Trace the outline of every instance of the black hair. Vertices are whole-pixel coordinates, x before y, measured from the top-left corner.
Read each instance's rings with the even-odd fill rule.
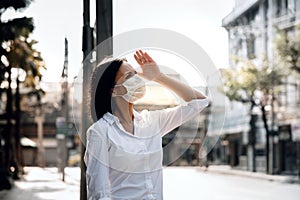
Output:
[[[120,59],[116,59],[108,61],[104,62],[101,62],[94,70],[92,74],[91,86],[90,95],[90,107],[92,120],[95,122],[96,121],[103,117],[104,114],[108,112],[112,113],[111,105],[112,91],[115,85],[115,81],[116,75],[122,64],[124,60]]]

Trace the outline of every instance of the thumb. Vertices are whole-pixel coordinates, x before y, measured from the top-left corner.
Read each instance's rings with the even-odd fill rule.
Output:
[[[138,75],[143,77],[144,75],[144,73],[142,72],[137,72]]]

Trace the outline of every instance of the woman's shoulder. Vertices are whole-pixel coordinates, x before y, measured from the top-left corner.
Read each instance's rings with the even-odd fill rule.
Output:
[[[103,117],[93,123],[92,124],[89,128],[90,129],[95,129],[106,126],[107,124],[107,122]]]
[[[87,132],[87,136],[88,138],[92,136],[105,137],[107,137],[107,135],[106,135],[108,126],[107,122],[102,118],[101,118],[95,122],[88,128]]]

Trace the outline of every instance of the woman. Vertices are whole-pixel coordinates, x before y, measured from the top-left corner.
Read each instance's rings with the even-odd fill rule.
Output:
[[[112,60],[99,65],[93,72],[91,92],[91,102],[95,123],[87,130],[87,144],[85,158],[87,169],[86,173],[88,189],[88,199],[93,200],[108,200],[112,199],[116,200],[133,199],[139,200],[146,199],[154,199],[159,200],[163,199],[162,188],[162,137],[169,132],[198,114],[203,108],[207,106],[209,101],[207,97],[200,92],[181,82],[171,78],[161,72],[154,60],[146,53],[140,50],[135,53],[134,58],[141,67],[142,72],[138,73],[124,60]],[[145,84],[144,79],[155,82],[174,92],[186,102],[186,105],[180,105],[176,107],[154,111],[149,111],[145,110],[139,113],[134,110],[134,102],[144,96],[145,92]]]

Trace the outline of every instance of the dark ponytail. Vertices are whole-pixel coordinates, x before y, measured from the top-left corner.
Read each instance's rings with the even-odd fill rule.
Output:
[[[112,114],[111,105],[112,89],[114,88],[116,75],[121,66],[123,62],[123,60],[119,59],[113,59],[115,60],[110,60],[105,62],[101,62],[94,70],[92,76],[90,94],[90,107],[92,120],[95,122],[96,121],[103,117],[104,114],[108,112]]]

